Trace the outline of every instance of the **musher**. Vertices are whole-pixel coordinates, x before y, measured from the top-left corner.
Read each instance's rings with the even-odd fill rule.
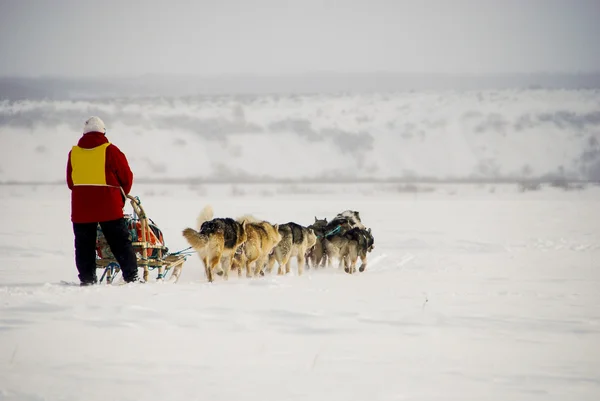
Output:
[[[125,194],[129,194],[133,181],[133,174],[125,156],[118,147],[108,141],[104,122],[98,117],[92,116],[85,122],[83,135],[69,153],[66,174],[67,184],[71,192],[71,220],[73,225],[76,267],[79,273],[80,286],[97,284],[96,267],[96,248],[97,228],[99,224],[110,248],[120,266],[125,282],[140,282],[137,272],[137,262],[123,211],[126,199],[121,192],[121,187]]]

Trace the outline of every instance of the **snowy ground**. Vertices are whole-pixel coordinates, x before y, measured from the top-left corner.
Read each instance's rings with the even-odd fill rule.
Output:
[[[516,186],[435,186],[432,191],[415,192],[401,187],[364,186],[332,189],[322,186],[250,186],[156,187],[133,185],[151,218],[160,226],[171,250],[186,248],[181,232],[208,202],[219,216],[235,216],[248,213],[276,222],[311,223],[314,217],[332,216],[345,209],[359,210],[364,223],[372,228],[376,241],[367,272],[351,276],[335,269],[256,279],[236,278],[207,284],[199,259],[194,255],[187,260],[179,283],[84,288],[60,285],[60,280],[75,281],[68,191],[62,186],[0,186],[0,400],[366,400],[600,400],[600,186],[573,192],[550,188],[520,194]]]

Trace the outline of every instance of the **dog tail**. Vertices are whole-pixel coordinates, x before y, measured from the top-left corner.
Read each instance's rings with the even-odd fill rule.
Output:
[[[197,228],[197,231],[200,231],[202,224],[207,221],[212,220],[214,216],[214,212],[211,205],[206,205],[202,210],[197,218],[196,224]]]
[[[261,220],[258,219],[252,215],[248,214],[246,214],[244,215],[239,217],[235,220],[239,223],[243,223],[244,221],[248,223],[259,223]]]
[[[182,233],[185,238],[192,248],[196,250],[204,248],[208,242],[208,236],[197,231],[191,228],[185,228]]]

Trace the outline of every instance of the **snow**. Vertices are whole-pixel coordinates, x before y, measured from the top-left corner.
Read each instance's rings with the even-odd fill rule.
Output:
[[[345,178],[434,178],[440,180],[522,179],[556,175],[585,180],[600,180],[600,90],[542,90],[506,89],[473,91],[426,91],[360,94],[250,95],[92,99],[82,100],[25,100],[0,102],[0,182],[44,182],[63,181],[67,154],[79,137],[86,119],[91,115],[99,115],[106,124],[108,138],[125,152],[138,179],[182,180],[200,177],[219,181],[251,178],[255,180],[276,179],[319,180]]]
[[[335,268],[307,271],[287,276],[272,275],[255,279],[233,277],[208,284],[196,254],[187,260],[178,284],[149,283],[136,285],[84,287],[59,285],[61,280],[76,281],[68,190],[64,185],[0,186],[0,400],[328,400],[597,400],[600,393],[600,224],[600,186],[571,191],[545,186],[538,191],[520,192],[516,185],[445,185],[404,187],[395,185],[212,185],[190,186],[134,184],[133,193],[139,195],[149,215],[163,231],[168,246],[175,251],[187,247],[180,230],[192,225],[202,207],[210,203],[218,216],[236,216],[248,213],[275,222],[311,223],[315,217],[331,217],[346,209],[359,210],[364,224],[373,229],[375,244],[366,273],[349,275]]]

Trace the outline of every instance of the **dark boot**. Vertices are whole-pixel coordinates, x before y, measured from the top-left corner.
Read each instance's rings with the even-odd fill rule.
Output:
[[[79,274],[78,276],[82,285],[92,285],[97,283],[96,268],[96,245],[97,223],[73,223],[75,254],[75,261]]]
[[[128,227],[124,218],[100,223],[101,228],[108,244],[111,250],[120,266],[125,282],[134,282],[139,281],[138,274],[137,259],[132,244]]]

